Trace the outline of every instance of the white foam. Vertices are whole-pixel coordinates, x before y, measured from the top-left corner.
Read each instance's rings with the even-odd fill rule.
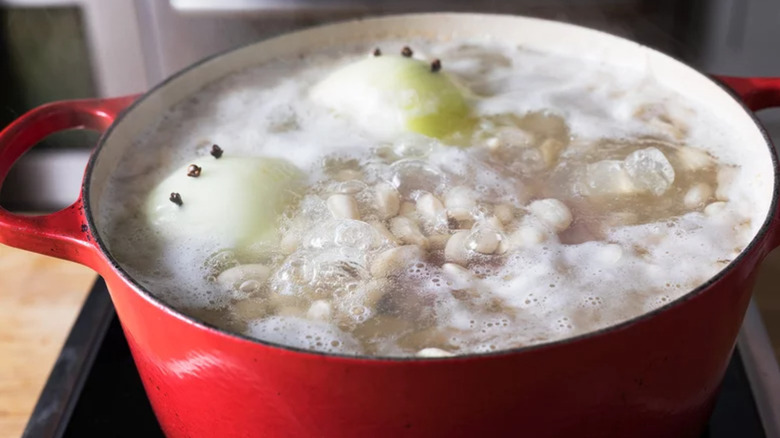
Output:
[[[247,333],[251,336],[270,342],[305,349],[326,352],[346,354],[358,354],[362,352],[360,346],[351,336],[328,323],[290,316],[273,316],[261,320],[251,321]]]
[[[750,190],[749,174],[738,169],[731,184],[717,189],[730,201],[714,216],[694,212],[664,223],[613,227],[605,241],[564,245],[552,234],[545,242],[510,253],[502,267],[476,266],[484,302],[497,297],[516,310],[509,316],[470,310],[448,293],[447,273],[432,263],[406,271],[401,277],[434,311],[441,325],[452,330],[450,342],[460,352],[487,351],[554,340],[611,325],[667,303],[718,272],[749,241],[761,223],[759,192]],[[282,60],[229,76],[207,87],[194,99],[177,106],[131,150],[103,196],[124,202],[101,202],[100,223],[123,232],[112,232],[111,251],[139,280],[174,306],[220,308],[236,297],[235,292],[213,289],[205,259],[225,245],[204,235],[174,241],[151,233],[137,213],[146,193],[169,173],[217,143],[234,155],[260,155],[287,158],[306,171],[311,185],[323,179],[321,160],[326,154],[364,159],[383,142],[308,100],[308,89],[329,70],[365,54],[377,42],[360,47],[336,51],[353,53],[341,58],[325,54],[307,59]],[[446,70],[483,96],[475,102],[478,115],[540,111],[564,116],[575,139],[630,138],[648,135],[670,139],[676,134],[663,126],[654,126],[633,117],[640,105],[657,105],[687,126],[686,143],[704,149],[724,164],[743,165],[738,139],[711,109],[679,96],[657,83],[649,71],[612,67],[493,44],[486,48],[494,64],[487,70],[481,58],[459,52],[458,44],[415,42],[416,54],[442,58]],[[368,162],[367,181],[393,181],[401,171],[421,177],[418,187],[399,187],[403,193],[423,190],[442,196],[444,187],[468,183],[482,200],[527,205],[527,187],[475,159],[472,150],[431,143],[423,148],[428,155],[423,171],[417,157],[389,166]],[[271,281],[283,296],[296,293],[284,287],[286,275],[313,275],[291,261],[348,260],[363,277],[372,258],[387,242],[371,247],[338,231],[351,230],[358,235],[375,235],[374,231],[331,219],[322,197],[308,194],[301,203],[315,225],[302,231],[301,251],[288,258],[270,250],[269,263],[278,268]],[[363,352],[356,340],[332,324],[289,316],[274,316],[248,323],[247,335],[296,347],[352,354]],[[376,354],[415,354],[398,348],[393,337],[379,346]],[[382,42],[383,50],[395,50],[401,42]],[[419,155],[419,148],[406,146],[395,149]],[[361,206],[368,201],[365,193],[356,196]]]

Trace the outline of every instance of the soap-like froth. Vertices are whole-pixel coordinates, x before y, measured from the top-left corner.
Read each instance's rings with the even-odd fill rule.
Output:
[[[250,336],[270,342],[302,349],[344,354],[360,354],[361,350],[359,345],[350,335],[327,323],[312,321],[297,317],[289,317],[273,316],[261,320],[253,321],[249,324],[248,332]]]
[[[486,292],[480,301],[487,309],[494,298],[515,310],[508,316],[475,311],[448,293],[456,283],[437,261],[413,264],[397,275],[422,305],[430,310],[450,333],[445,342],[462,352],[483,352],[556,340],[619,323],[673,301],[724,268],[752,238],[762,221],[763,212],[757,210],[759,192],[751,190],[739,144],[728,124],[709,108],[675,94],[656,81],[651,72],[534,52],[485,41],[442,43],[414,42],[416,57],[443,59],[444,69],[479,96],[473,111],[478,117],[539,112],[564,117],[572,143],[649,136],[669,142],[683,141],[716,157],[722,165],[734,165],[730,182],[717,186],[718,197],[728,201],[720,208],[703,209],[666,220],[636,225],[628,221],[611,226],[600,241],[564,243],[526,210],[533,187],[527,182],[507,177],[505,170],[476,159],[473,151],[448,146],[434,139],[427,143],[414,136],[392,142],[373,136],[347,118],[338,117],[310,100],[310,89],[330,71],[362,57],[378,44],[387,53],[404,45],[391,41],[339,49],[301,59],[285,59],[225,77],[171,110],[137,144],[113,178],[103,197],[124,202],[101,202],[99,224],[102,234],[125,237],[109,239],[110,249],[134,277],[167,302],[179,308],[221,308],[245,296],[242,292],[218,290],[208,281],[211,265],[203,261],[231,244],[215,245],[191,236],[171,241],[149,231],[137,213],[147,194],[172,170],[207,155],[212,143],[220,144],[230,155],[286,158],[306,173],[306,182],[315,185],[324,180],[323,157],[344,157],[357,160],[366,170],[365,181],[395,184],[404,197],[431,193],[442,198],[447,187],[468,183],[480,199],[511,204],[544,241],[506,254],[503,265],[474,264],[475,289]],[[319,226],[298,230],[301,238],[295,251],[324,251],[318,257],[333,257],[330,266],[349,266],[344,275],[367,276],[371,258],[387,248],[387,242],[348,219],[333,219],[323,198],[307,194],[299,205]],[[274,316],[247,322],[244,334],[269,341],[327,352],[358,354],[365,352],[348,333],[331,323],[305,321],[302,316]],[[259,262],[291,268],[269,279],[271,285],[279,284],[280,275],[310,275],[302,253],[287,258],[278,248],[270,248]],[[395,337],[372,345],[374,355],[410,355]],[[374,152],[386,148],[403,158],[388,166],[374,162]],[[353,195],[361,210],[372,201],[368,189]],[[349,235],[372,235],[374,247],[350,239]],[[656,113],[664,113],[681,125],[665,123]],[[239,254],[220,263],[243,263]],[[491,211],[476,211],[477,218],[488,219]],[[295,230],[295,222],[284,222],[286,230]],[[512,230],[505,230],[500,237],[508,241]],[[566,195],[574,199],[581,195],[574,189]],[[574,228],[582,221],[574,211]],[[401,311],[413,314],[415,305]],[[367,223],[379,217],[361,217]]]

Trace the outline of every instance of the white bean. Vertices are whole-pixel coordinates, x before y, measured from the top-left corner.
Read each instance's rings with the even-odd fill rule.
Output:
[[[363,176],[361,171],[352,169],[343,169],[338,171],[335,177],[336,180],[343,182],[354,180],[362,180]]]
[[[472,189],[462,186],[455,186],[445,196],[445,203],[447,210],[447,214],[451,217],[457,220],[467,220],[472,218],[471,212],[476,206],[477,195]]]
[[[528,207],[529,211],[543,223],[552,229],[556,232],[561,232],[569,227],[573,219],[569,208],[562,202],[556,199],[551,198],[534,201]]]
[[[231,268],[221,273],[216,279],[218,284],[222,287],[228,289],[235,289],[248,280],[254,280],[261,284],[266,281],[270,275],[271,271],[267,266],[260,264],[246,264]]]
[[[558,160],[559,155],[565,144],[559,140],[552,138],[545,139],[539,147],[540,151],[545,164],[548,168],[553,166]]]
[[[239,291],[248,294],[257,293],[261,288],[261,283],[253,279],[242,282],[238,288]]]
[[[381,236],[388,241],[396,245],[400,243],[396,236],[391,233],[385,225],[385,224],[379,221],[370,221],[369,223],[379,234]]]
[[[713,159],[704,150],[689,146],[679,147],[676,154],[682,165],[684,170],[691,171],[695,171],[703,169],[713,165]]]
[[[339,219],[349,219],[360,220],[360,215],[358,205],[354,197],[350,195],[340,194],[330,195],[327,201],[327,205],[334,218]]]
[[[434,358],[449,357],[453,356],[453,354],[442,349],[429,347],[430,348],[425,348],[417,352],[416,355],[417,357],[428,358]]]
[[[377,255],[370,265],[370,271],[372,276],[377,277],[386,277],[396,274],[410,264],[423,258],[423,251],[418,245],[405,245],[387,250]]]
[[[527,220],[526,222],[521,224],[508,238],[508,249],[531,247],[539,244],[543,242],[547,239],[547,235],[543,229]]]
[[[437,222],[446,218],[445,208],[441,201],[432,194],[428,193],[424,193],[416,200],[416,210],[422,217],[432,222]]]
[[[416,207],[415,203],[407,201],[404,201],[401,205],[398,214],[402,216],[409,217],[413,217],[416,212]]]
[[[724,210],[726,206],[726,202],[718,201],[719,202],[715,202],[711,203],[705,207],[704,212],[706,215],[711,216],[715,215],[719,213]]]
[[[474,281],[474,277],[471,271],[455,263],[444,263],[442,266],[442,271],[446,274],[448,279],[453,283],[452,287],[456,289],[464,289],[470,287]]]
[[[490,144],[486,144],[491,151],[496,151],[501,148],[514,147],[523,147],[523,148],[532,146],[535,140],[535,135],[523,129],[515,127],[506,127],[502,128],[499,128],[496,136],[498,140],[497,144],[490,140]]]
[[[495,217],[499,219],[504,225],[511,223],[514,219],[514,206],[511,204],[505,203],[503,204],[499,204],[494,207],[494,213]]]
[[[497,231],[504,232],[504,227],[502,221],[496,216],[490,216],[484,220],[484,224],[488,227],[493,229]]]
[[[698,183],[691,187],[685,195],[683,200],[684,204],[687,208],[696,208],[700,207],[706,203],[712,195],[713,192],[711,187],[705,183]]]
[[[374,278],[369,280],[365,287],[362,302],[366,306],[374,312],[377,304],[381,298],[385,295],[388,289],[388,282],[390,281],[385,278]]]
[[[510,248],[510,244],[509,239],[505,238],[500,241],[498,246],[496,250],[495,249],[495,254],[497,254],[501,255],[506,253]]]
[[[316,320],[325,321],[329,320],[332,312],[332,308],[330,303],[325,300],[316,300],[312,302],[312,303],[307,312],[307,316],[309,319]]]
[[[390,220],[390,230],[401,242],[409,244],[417,245],[425,249],[428,247],[428,240],[421,232],[417,223],[408,217],[402,216],[398,216]]]
[[[493,254],[497,249],[501,240],[498,232],[489,226],[481,225],[477,225],[471,232],[466,240],[465,246],[469,249],[484,254]]]
[[[300,242],[300,236],[294,232],[290,231],[284,235],[280,241],[279,245],[282,252],[287,255],[291,254],[297,250],[299,246]]]
[[[339,183],[333,189],[334,193],[354,195],[359,193],[367,188],[367,186],[364,182],[357,180],[350,180]]]
[[[470,231],[460,231],[460,232],[453,234],[448,241],[445,247],[444,254],[446,261],[459,264],[465,266],[468,262],[468,250],[465,245],[466,241],[470,234]]]
[[[389,184],[385,183],[378,183],[375,187],[375,199],[377,210],[382,218],[385,219],[398,215],[401,205],[400,196],[397,190]]]
[[[435,250],[439,250],[444,249],[447,243],[451,236],[450,234],[437,234],[428,236],[429,248]]]

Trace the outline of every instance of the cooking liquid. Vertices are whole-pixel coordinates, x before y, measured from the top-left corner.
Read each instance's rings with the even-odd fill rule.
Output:
[[[760,225],[745,187],[735,140],[715,113],[662,87],[649,74],[482,41],[437,43],[412,41],[416,58],[441,58],[444,70],[472,91],[476,123],[468,132],[438,140],[410,133],[391,138],[374,135],[310,101],[310,87],[337,66],[366,55],[377,44],[387,54],[410,42],[389,41],[275,62],[223,78],[174,108],[130,150],[104,195],[123,202],[102,202],[101,219],[111,252],[134,278],[173,307],[223,328],[267,341],[325,352],[386,356],[436,356],[494,351],[558,340],[619,323],[671,302],[717,273],[740,253]],[[309,175],[304,195],[279,219],[279,240],[234,249],[207,236],[170,237],[150,226],[142,207],[150,190],[172,170],[204,154],[216,142],[231,156],[254,155],[285,157]],[[347,219],[334,205],[345,199],[353,199],[358,211]],[[381,204],[398,196],[398,207]]]

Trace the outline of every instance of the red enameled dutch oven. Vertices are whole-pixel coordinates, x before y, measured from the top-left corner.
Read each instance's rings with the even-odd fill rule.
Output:
[[[89,163],[80,198],[69,208],[46,216],[24,217],[0,209],[0,243],[85,264],[105,278],[146,390],[162,428],[169,437],[397,437],[465,436],[588,437],[698,437],[708,417],[750,297],[757,265],[779,243],[777,203],[778,175],[775,151],[751,111],[780,104],[780,79],[721,78],[739,97],[706,76],[665,55],[611,35],[563,23],[510,16],[463,14],[421,14],[349,22],[298,32],[231,51],[187,69],[142,96],[51,103],[28,112],[0,133],[0,182],[20,156],[48,134],[67,129],[93,129],[104,133]],[[135,136],[167,109],[211,81],[244,67],[334,44],[387,37],[491,37],[529,47],[566,53],[584,53],[604,61],[641,65],[662,81],[677,83],[689,95],[706,102],[740,131],[740,149],[757,158],[756,189],[765,194],[765,219],[758,234],[740,256],[708,282],[666,306],[617,326],[562,341],[509,351],[440,359],[397,359],[337,356],[285,348],[222,331],[172,310],[137,283],[108,253],[97,217],[102,187]]]

